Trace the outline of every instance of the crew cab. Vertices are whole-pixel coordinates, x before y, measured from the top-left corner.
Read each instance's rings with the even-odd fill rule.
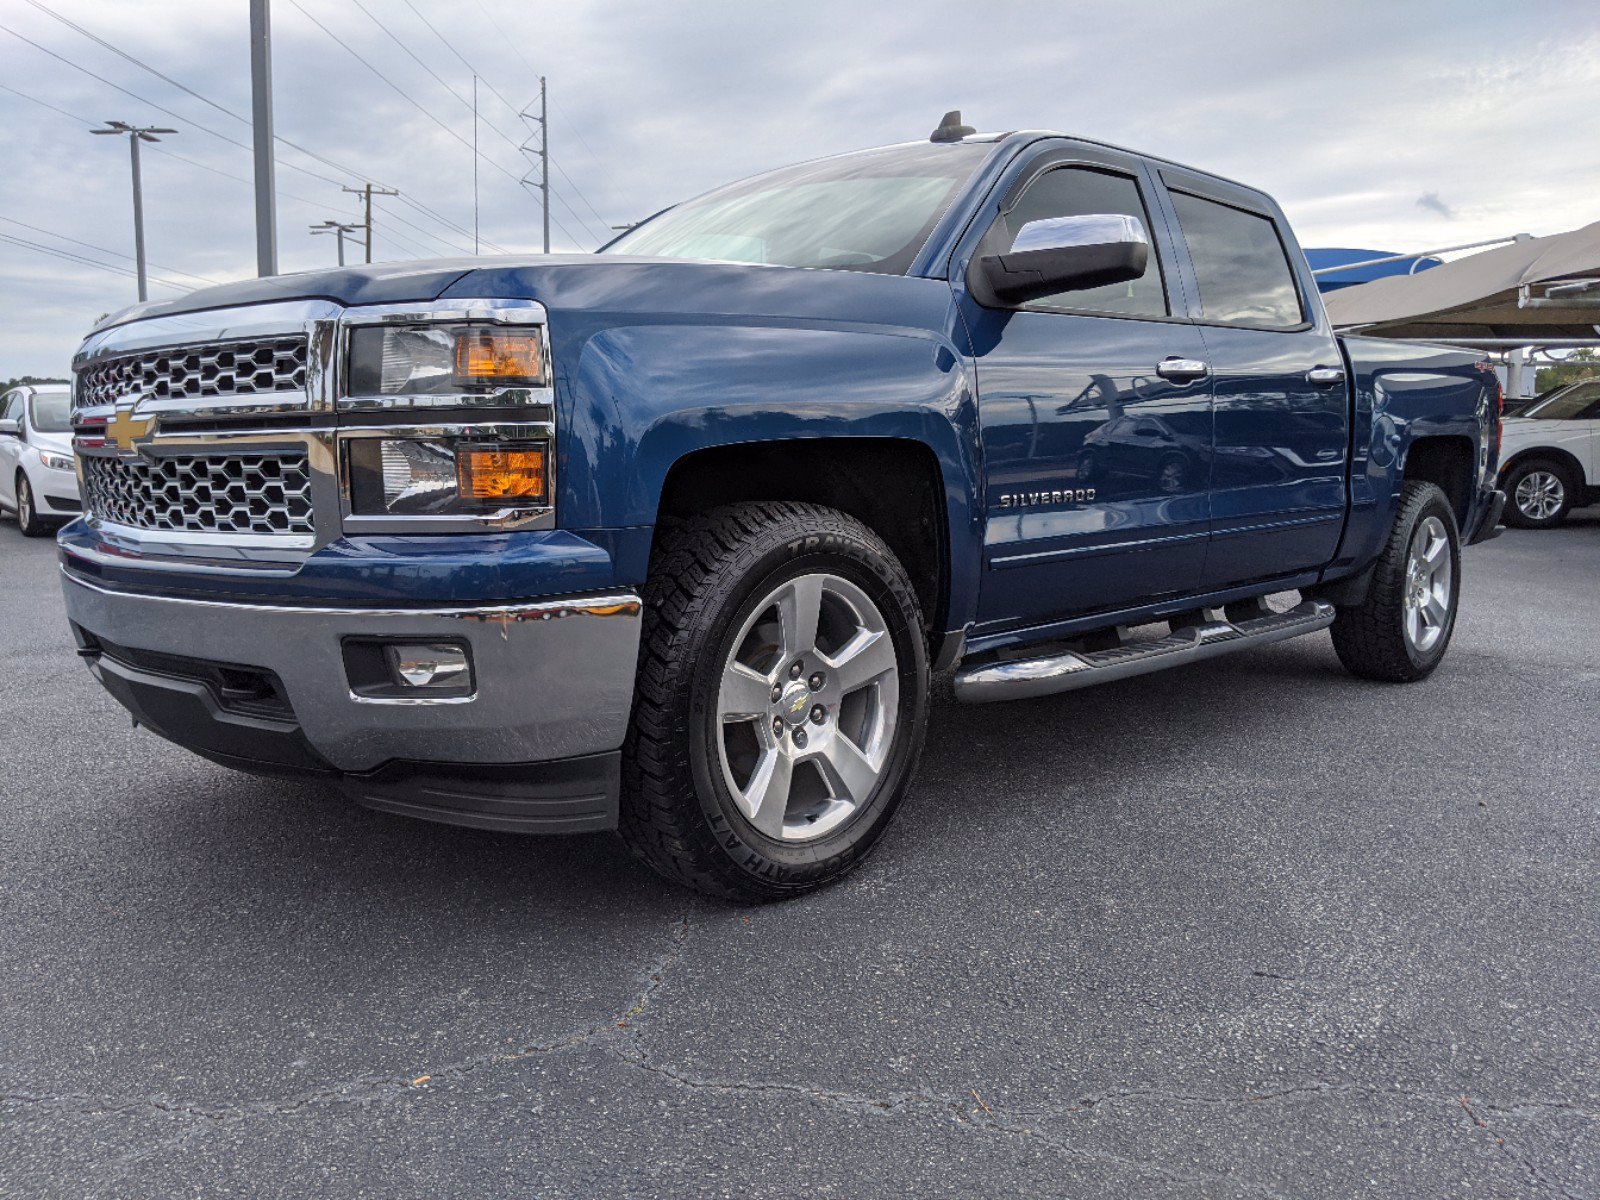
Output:
[[[226,285],[115,315],[93,330],[75,360],[77,445],[89,511],[59,538],[68,615],[88,667],[140,724],[215,761],[248,771],[323,776],[376,809],[511,832],[617,831],[667,877],[724,897],[788,897],[840,876],[873,848],[909,789],[927,721],[930,672],[951,671],[960,701],[1007,701],[1055,693],[1327,629],[1345,666],[1370,680],[1421,680],[1446,654],[1462,590],[1461,547],[1496,532],[1500,391],[1488,363],[1458,350],[1334,336],[1283,212],[1261,191],[1185,166],[1055,132],[977,134],[950,113],[928,140],[841,155],[764,174],[665,210],[594,254],[458,260],[339,270]]]
[[[1555,390],[1503,421],[1501,484],[1508,498],[1507,522],[1521,528],[1550,528],[1564,522],[1572,508],[1600,502],[1600,379],[1578,381]]]

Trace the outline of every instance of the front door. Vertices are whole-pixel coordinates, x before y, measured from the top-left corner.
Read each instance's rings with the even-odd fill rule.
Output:
[[[24,393],[20,391],[13,391],[0,395],[0,420],[15,420],[19,423],[16,435],[8,433],[0,434],[0,502],[13,509],[16,505],[15,482],[22,443],[20,422]]]
[[[986,483],[985,565],[978,622],[992,630],[1125,607],[1197,590],[1205,562],[1211,446],[1211,396],[1202,335],[1175,311],[1171,245],[1161,210],[1148,200],[1155,183],[1137,159],[1091,146],[1068,150],[1047,151],[1020,173],[974,254],[1004,253],[1025,223],[1046,218],[1106,213],[1135,216],[1151,235],[1150,265],[1139,280],[1045,298],[1015,309],[985,308],[970,296],[957,272],[956,290],[974,344]]]
[[[1350,425],[1348,389],[1340,350],[1317,305],[1309,301],[1292,263],[1300,258],[1274,205],[1258,193],[1171,169],[1162,169],[1172,211],[1182,237],[1194,286],[1195,311],[1212,371],[1215,412],[1210,549],[1204,578],[1209,591],[1320,569],[1333,559],[1343,527]]]

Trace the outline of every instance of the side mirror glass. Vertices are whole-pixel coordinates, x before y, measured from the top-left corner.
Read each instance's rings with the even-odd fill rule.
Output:
[[[1088,214],[1031,221],[1022,227],[1009,251],[977,258],[970,281],[980,302],[1012,306],[1063,292],[1089,289],[1141,278],[1148,265],[1149,239],[1139,218],[1122,214]]]
[[[0,419],[0,436],[20,436],[20,422],[16,419]]]

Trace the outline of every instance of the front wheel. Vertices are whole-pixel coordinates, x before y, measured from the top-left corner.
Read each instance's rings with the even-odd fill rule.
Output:
[[[30,483],[25,473],[19,471],[15,480],[17,507],[17,518],[20,531],[25,537],[34,538],[45,536],[50,530],[49,523],[42,519],[38,514]]]
[[[859,864],[885,831],[907,789],[926,725],[928,667],[920,612],[913,588],[892,552],[870,529],[843,513],[812,504],[770,502],[729,505],[662,529],[645,590],[646,607],[633,722],[625,750],[620,832],[635,852],[669,879],[724,898],[753,901],[790,897],[827,883]]]
[[[1347,670],[1363,678],[1395,682],[1417,681],[1432,673],[1444,656],[1452,636],[1460,595],[1460,542],[1454,514],[1442,490],[1434,484],[1415,481],[1406,483],[1392,530],[1376,564],[1366,598],[1358,605],[1340,607],[1330,630],[1336,652]]]
[[[1517,527],[1533,529],[1553,527],[1563,522],[1574,503],[1577,489],[1568,472],[1559,463],[1541,460],[1519,463],[1505,478],[1505,488],[1509,501],[1505,511],[1506,522]]]

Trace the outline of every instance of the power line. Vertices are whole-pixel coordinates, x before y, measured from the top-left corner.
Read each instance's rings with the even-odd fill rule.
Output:
[[[496,88],[491,80],[475,67],[453,43],[423,14],[411,0],[405,0],[406,5],[413,13],[456,58],[467,70],[479,77],[492,94],[498,98],[508,109],[522,119],[522,111],[514,105]],[[575,237],[557,218],[551,217],[573,244],[581,244],[581,239]],[[567,204],[568,211],[573,218],[581,224],[587,226],[587,222],[573,209],[571,205]],[[563,176],[575,192],[579,192],[577,186],[565,172],[561,171]],[[595,216],[600,220],[602,230],[607,226],[605,221],[596,211]],[[511,142],[520,152],[522,148],[520,143]],[[589,234],[593,237],[592,230],[588,230]],[[519,179],[519,184],[527,181]],[[297,3],[297,0],[290,0],[291,3]],[[587,198],[583,198],[585,203],[588,204]],[[525,66],[527,60],[523,58]],[[563,204],[567,203],[563,198]],[[507,136],[502,133],[502,137]]]
[[[8,234],[0,232],[0,241],[8,243],[127,277],[137,278],[137,273],[133,269],[121,267],[114,264],[106,263]],[[195,290],[185,285],[157,277],[151,277],[149,282],[169,287],[182,292]]]
[[[109,51],[156,76],[172,86],[215,109],[248,125],[249,119],[229,109],[165,74],[96,34],[53,10],[38,0],[27,0],[33,7],[45,13]]]
[[[91,243],[30,224],[12,217],[0,215],[0,221],[4,221],[47,236],[112,255],[116,257],[132,260],[132,256],[116,250]],[[204,284],[213,285],[218,281],[163,264],[151,262],[150,265],[174,274],[194,279]]]
[[[380,204],[379,209],[389,220],[398,222],[416,233],[433,240],[448,250],[458,254],[470,252],[467,248],[450,240],[442,235],[413,223],[388,207]],[[407,198],[402,196],[398,198],[403,201]]]
[[[515,182],[520,182],[519,178],[499,163],[473,147],[470,141],[456,131],[408,92],[392,80],[306,9],[296,0],[289,0],[290,4],[310,20],[321,30],[340,45],[394,91],[451,137]]]
[[[107,86],[177,120],[241,149],[251,150],[247,144],[193,120],[125,88],[0,23],[0,28],[44,53]],[[250,124],[248,119],[173,79],[131,55],[118,51],[128,61],[237,120]],[[275,141],[353,179],[371,178],[367,174],[331,159],[278,134]],[[342,186],[344,182],[275,156],[275,160],[284,167],[333,186]],[[99,123],[75,115],[4,84],[0,85],[13,93],[91,125]],[[449,223],[440,213],[416,201],[414,207],[434,220]],[[65,22],[102,45],[103,39],[69,22]]]
[[[480,120],[516,150],[519,144],[480,112],[476,108],[468,98],[462,95],[434,70],[392,30],[373,15],[361,0],[353,0],[357,7],[386,35],[459,102],[477,112]]]
[[[240,149],[250,150],[247,144],[193,120],[127,89],[0,23],[0,30],[9,33],[51,57],[115,90],[199,131],[206,133]],[[286,167],[338,187],[342,181],[324,176],[290,162],[281,162]],[[279,139],[296,149],[320,159],[317,155],[283,139]],[[337,170],[346,170],[336,164],[329,162]],[[356,172],[347,172],[356,177]]]

